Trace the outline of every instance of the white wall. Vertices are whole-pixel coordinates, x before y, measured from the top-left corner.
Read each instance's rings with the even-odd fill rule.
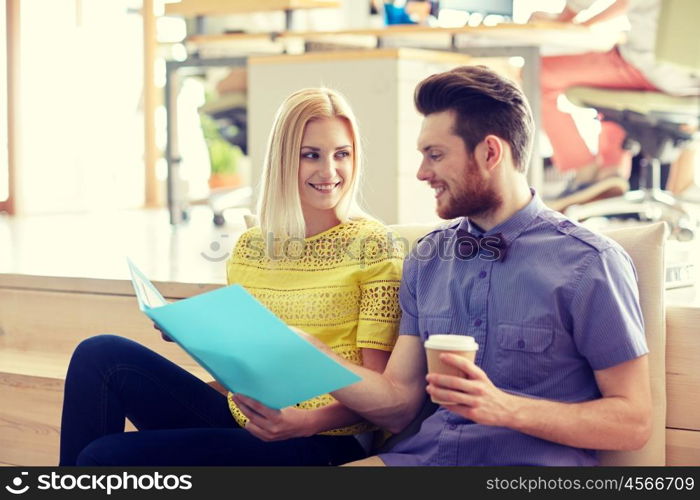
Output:
[[[8,137],[7,122],[8,118],[7,113],[7,94],[5,86],[5,82],[7,82],[7,50],[5,30],[0,37],[0,82],[3,82],[2,89],[0,92],[0,202],[5,201],[9,195],[9,178]],[[0,0],[0,26],[6,26],[6,0]]]
[[[380,52],[385,56],[377,58],[378,52],[367,53],[366,58],[344,56],[338,52],[332,57],[316,54],[253,59],[249,61],[248,83],[249,149],[251,157],[253,187],[258,186],[269,133],[275,112],[281,102],[293,91],[306,87],[327,86],[340,91],[347,97],[358,119],[365,147],[365,175],[361,190],[366,208],[386,223],[433,222],[437,220],[433,191],[415,178],[420,158],[416,150],[416,142],[422,119],[414,109],[412,92],[419,81],[431,74],[449,69],[458,63],[428,62],[422,57],[405,56],[398,58],[396,54],[410,54],[389,49]]]
[[[140,105],[142,83],[142,24],[140,14],[127,12],[128,0],[82,0],[78,10],[76,0],[22,0],[21,5],[21,55],[22,59],[20,164],[17,170],[19,212],[27,214],[92,210],[141,206],[143,202],[143,120]]]
[[[249,65],[248,103],[249,129],[249,149],[251,158],[253,187],[258,185],[267,142],[274,115],[280,103],[293,91],[307,87],[327,86],[343,93],[348,99],[358,119],[365,146],[365,181],[362,191],[367,208],[373,213],[389,222],[397,218],[397,202],[396,193],[393,189],[397,146],[397,100],[396,91],[397,67],[388,60],[376,59],[362,61],[362,67],[358,68],[359,61],[322,61],[300,63],[298,57],[290,57],[290,63],[256,63],[252,60]]]

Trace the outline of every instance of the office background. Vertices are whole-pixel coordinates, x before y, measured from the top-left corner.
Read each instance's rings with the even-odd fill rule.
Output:
[[[429,74],[462,64],[485,63],[522,82],[532,99],[538,99],[537,64],[540,55],[604,49],[623,39],[628,21],[619,17],[591,30],[524,26],[532,11],[560,12],[564,0],[392,2],[402,17],[391,18],[383,2],[366,0],[315,1],[287,2],[281,0],[172,2],[155,0],[0,0],[0,160],[0,399],[16,403],[0,410],[0,464],[47,464],[57,444],[57,416],[66,360],[77,341],[92,332],[119,331],[143,340],[199,375],[206,376],[174,346],[162,346],[135,306],[124,257],[130,256],[171,299],[187,297],[225,283],[225,259],[245,227],[244,215],[251,213],[271,116],[282,97],[298,86],[330,85],[345,91],[357,112],[368,143],[366,201],[388,223],[437,223],[432,192],[414,178],[420,157],[414,146],[420,119],[413,109],[411,94],[416,82]],[[692,405],[698,400],[700,345],[696,335],[700,312],[698,236],[688,242],[670,238],[666,245],[669,357],[676,379],[675,394],[688,394],[669,423],[668,464],[700,464],[700,430]],[[531,178],[544,196],[559,192],[569,179],[547,165],[551,149],[544,134],[539,134]],[[600,125],[595,109],[575,106],[563,97],[559,106],[572,112],[592,151]],[[640,221],[596,218],[586,223],[596,228],[635,227]],[[601,0],[585,15],[592,15],[611,2]],[[688,203],[689,213],[698,215],[700,204]]]

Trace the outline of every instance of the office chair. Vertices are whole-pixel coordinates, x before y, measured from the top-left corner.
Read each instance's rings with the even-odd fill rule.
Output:
[[[199,109],[199,113],[204,113],[211,117],[215,122],[222,137],[232,145],[240,147],[244,155],[247,155],[247,95],[243,92],[236,92],[223,95],[214,101],[202,105]]]
[[[700,96],[680,97],[672,96],[659,92],[646,92],[588,87],[573,87],[566,92],[567,97],[573,104],[596,109],[603,119],[617,123],[626,131],[625,148],[640,154],[640,188],[622,196],[569,207],[565,213],[573,219],[580,220],[602,216],[607,217],[633,215],[644,221],[666,221],[671,229],[671,235],[682,241],[693,239],[697,223],[674,196],[661,188],[660,167],[662,163],[671,163],[682,147],[698,137],[698,124],[700,116]],[[700,72],[700,43],[688,43],[698,39],[693,20],[700,16],[700,3],[695,0],[663,0],[657,30],[656,60],[675,64]]]
[[[243,186],[238,188],[218,190],[213,190],[208,198],[208,204],[213,214],[213,223],[219,227],[223,226],[226,222],[224,211],[228,209],[238,208],[245,209],[250,209],[253,197],[253,189],[249,186]]]

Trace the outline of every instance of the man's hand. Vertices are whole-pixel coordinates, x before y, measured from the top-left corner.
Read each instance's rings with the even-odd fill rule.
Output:
[[[163,340],[169,342],[175,342],[169,336],[164,333],[158,325],[154,323],[154,328],[160,332]]]
[[[451,411],[480,424],[506,427],[538,438],[577,448],[616,450],[633,450],[641,448],[648,440],[651,433],[651,393],[649,381],[648,359],[646,355],[594,372],[602,397],[597,399],[575,403],[559,402],[511,394],[496,388],[486,374],[470,360],[451,354],[441,354],[443,362],[460,370],[465,377],[429,374],[427,391],[437,399],[455,403],[445,407]]]
[[[483,370],[470,360],[458,355],[442,353],[439,358],[446,364],[455,367],[465,374],[465,377],[442,375],[434,373],[425,376],[428,383],[427,392],[436,399],[457,404],[446,405],[447,409],[477,423],[496,426],[509,426],[517,406],[517,398],[512,395],[501,390],[494,385]]]
[[[233,400],[241,411],[249,420],[245,429],[255,436],[264,441],[276,441],[299,437],[307,437],[316,434],[316,429],[314,429],[310,411],[290,407],[279,410],[272,409],[253,399],[239,394],[234,394]]]

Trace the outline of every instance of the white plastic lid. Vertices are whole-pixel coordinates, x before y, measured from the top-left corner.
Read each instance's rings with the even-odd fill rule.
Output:
[[[430,335],[423,345],[427,348],[460,351],[474,351],[478,350],[478,344],[473,337],[469,336],[453,334],[453,335],[440,334]]]

